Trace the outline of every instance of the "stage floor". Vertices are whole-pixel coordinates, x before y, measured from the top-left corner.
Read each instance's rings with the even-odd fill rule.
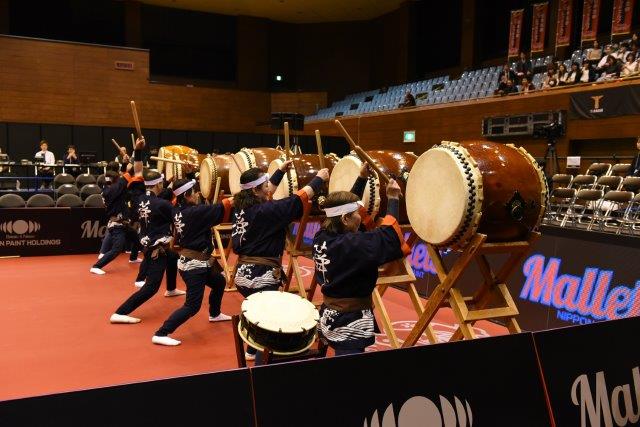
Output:
[[[99,276],[89,274],[89,269],[96,259],[94,255],[61,256],[0,259],[0,323],[6,327],[0,340],[0,400],[69,391],[237,368],[230,322],[209,324],[206,297],[201,311],[171,336],[182,341],[179,347],[164,347],[151,344],[151,337],[166,318],[183,303],[184,297],[164,298],[164,285],[159,293],[134,313],[142,322],[135,325],[111,325],[108,317],[135,290],[133,283],[139,264],[128,264],[128,256],[122,255],[105,269],[107,275]],[[417,318],[407,294],[400,290],[390,289],[384,298],[399,337],[404,338]],[[434,327],[440,339],[445,342],[456,327],[451,310],[441,309],[436,317]],[[223,301],[223,313],[238,314],[242,298],[237,292],[226,292]],[[484,321],[477,323],[478,336],[492,336],[506,333],[506,328]],[[384,335],[379,335],[371,351],[390,349]],[[310,277],[312,267],[310,262],[303,267],[306,277]],[[178,288],[185,289],[182,280],[178,277]],[[321,300],[318,290],[315,300]]]

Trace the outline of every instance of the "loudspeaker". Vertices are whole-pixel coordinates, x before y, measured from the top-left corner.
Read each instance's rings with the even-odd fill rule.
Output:
[[[288,122],[291,130],[301,131],[304,130],[304,115],[297,113],[281,112],[271,113],[271,129],[278,130],[282,130],[284,127],[284,122]]]

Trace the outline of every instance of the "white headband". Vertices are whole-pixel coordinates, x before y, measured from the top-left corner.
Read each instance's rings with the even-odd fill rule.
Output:
[[[248,183],[242,184],[239,185],[242,190],[246,190],[254,188],[269,180],[269,178],[270,178],[268,173],[266,173],[257,179]]]
[[[174,190],[173,189],[174,196],[178,196],[184,193],[190,189],[195,186],[196,181],[192,179],[192,180],[186,183],[180,187]]]
[[[348,214],[357,211],[359,208],[364,206],[361,201],[356,201],[358,202],[354,202],[341,205],[324,209],[326,217],[336,217]]]
[[[161,174],[161,176],[153,180],[147,181],[146,179],[144,182],[145,186],[153,186],[163,182],[164,178],[164,174]]]

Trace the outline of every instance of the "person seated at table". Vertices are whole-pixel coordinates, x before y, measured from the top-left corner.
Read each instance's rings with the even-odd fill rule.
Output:
[[[48,151],[48,145],[47,141],[43,139],[40,143],[40,151],[35,154],[35,158],[41,158],[44,165],[55,165],[55,158],[54,154],[50,151]],[[40,188],[51,187],[51,182],[48,178],[52,178],[54,174],[54,169],[50,166],[42,166],[38,168],[38,175],[47,179],[43,181]]]
[[[79,159],[76,153],[76,147],[73,145],[68,145],[67,153],[64,157],[64,165],[79,164]],[[79,175],[81,171],[80,171],[79,167],[72,167],[68,168],[65,168],[65,172],[75,176]]]

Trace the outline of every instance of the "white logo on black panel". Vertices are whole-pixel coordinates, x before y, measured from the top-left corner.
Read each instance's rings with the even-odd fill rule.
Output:
[[[20,220],[14,221],[7,221],[0,224],[0,230],[6,234],[10,234],[21,235],[35,233],[41,229],[40,223],[34,221]]]
[[[469,403],[465,399],[464,403],[455,395],[453,403],[443,396],[439,396],[440,408],[431,400],[422,396],[414,396],[406,401],[401,407],[396,420],[393,404],[390,404],[386,409],[381,420],[377,410],[373,414],[371,418],[364,420],[364,427],[421,427],[425,426],[434,427],[473,427],[473,415]]]

